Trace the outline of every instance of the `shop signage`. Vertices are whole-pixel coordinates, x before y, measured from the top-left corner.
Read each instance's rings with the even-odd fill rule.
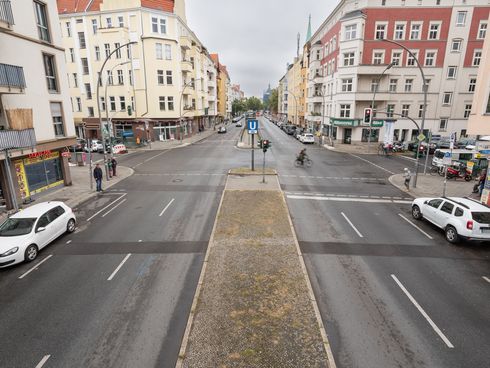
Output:
[[[373,120],[371,126],[374,127],[378,128],[383,127],[384,123],[384,120]]]
[[[23,158],[24,165],[28,165],[40,162],[47,160],[59,158],[60,155],[58,151],[54,152],[49,151],[45,151],[44,155],[39,155],[32,157],[28,157],[24,159]],[[36,154],[39,153],[38,151]]]
[[[339,126],[354,127],[359,125],[360,119],[339,119],[331,118],[330,120],[332,125]]]
[[[28,158],[31,159],[37,158],[41,157],[50,156],[52,152],[49,150],[44,150],[46,151],[41,151],[32,153],[28,155]]]

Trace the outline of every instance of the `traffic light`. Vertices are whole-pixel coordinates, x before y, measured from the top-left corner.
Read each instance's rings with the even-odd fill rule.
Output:
[[[261,143],[262,143],[261,145],[264,153],[268,152],[267,151],[271,146],[271,142],[268,140],[262,140]]]
[[[373,109],[371,108],[365,108],[364,111],[364,115],[363,122],[366,124],[371,124],[372,120]]]
[[[263,140],[259,140],[258,142],[258,146],[259,148],[263,148]]]

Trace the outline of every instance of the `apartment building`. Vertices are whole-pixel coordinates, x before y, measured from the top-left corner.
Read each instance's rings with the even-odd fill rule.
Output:
[[[207,50],[194,33],[187,25],[184,0],[101,0],[97,1],[83,0],[75,1],[57,0],[67,67],[71,99],[78,136],[87,138],[118,137],[130,143],[148,140],[172,140],[190,136],[212,124],[216,116],[216,84],[217,72]],[[99,117],[99,106],[102,119],[102,132]]]
[[[288,103],[289,99],[288,88],[288,78],[287,73],[279,80],[278,93],[278,117],[280,121],[284,122],[288,122],[288,112],[289,108]]]
[[[241,90],[241,86],[238,84],[232,84],[231,87],[231,103],[232,103],[237,100],[242,100],[244,97],[245,96],[243,91]]]
[[[411,119],[421,126],[424,104],[423,79],[417,65],[418,60],[425,75],[428,99],[423,133],[446,136],[455,131],[459,137],[466,135],[477,79],[478,68],[481,62],[483,42],[487,31],[490,8],[487,0],[342,0],[308,42],[308,76],[307,121],[317,124],[324,120],[323,133],[329,135],[344,143],[362,142],[383,140],[386,123],[394,123],[394,139],[408,141],[418,135],[418,128]],[[376,90],[374,105],[376,112],[371,131],[362,121],[363,110],[372,105],[373,95]],[[403,47],[386,41],[390,39],[407,48],[414,54],[413,58]]]
[[[8,209],[16,208],[18,204],[32,200],[40,193],[56,186],[71,185],[71,179],[67,159],[67,147],[75,143],[75,133],[66,77],[65,61],[55,0],[34,1],[30,0],[16,1],[2,0],[0,4],[0,189],[0,200]]]
[[[231,82],[230,77],[228,73],[226,65],[220,63],[218,54],[211,54],[211,57],[214,63],[217,70],[217,102],[218,116],[221,122],[222,120],[231,118],[232,106],[232,99]]]

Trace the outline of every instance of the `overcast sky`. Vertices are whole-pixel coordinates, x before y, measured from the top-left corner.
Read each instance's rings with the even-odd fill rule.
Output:
[[[297,32],[301,35],[301,49],[305,42],[309,14],[312,14],[312,34],[338,3],[338,0],[186,0],[188,24],[211,53],[218,53],[222,64],[226,65],[233,83],[240,84],[246,95],[261,97],[269,82],[272,87],[276,87],[280,78],[286,72],[286,64],[292,61],[296,54]]]

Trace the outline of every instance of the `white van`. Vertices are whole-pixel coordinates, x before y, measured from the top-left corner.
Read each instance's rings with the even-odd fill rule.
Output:
[[[436,149],[432,161],[432,165],[440,167],[443,166],[443,159],[446,153],[451,153],[452,155],[452,162],[459,161],[467,162],[475,158],[478,152],[474,150],[460,149],[452,149],[452,154],[450,149]]]

